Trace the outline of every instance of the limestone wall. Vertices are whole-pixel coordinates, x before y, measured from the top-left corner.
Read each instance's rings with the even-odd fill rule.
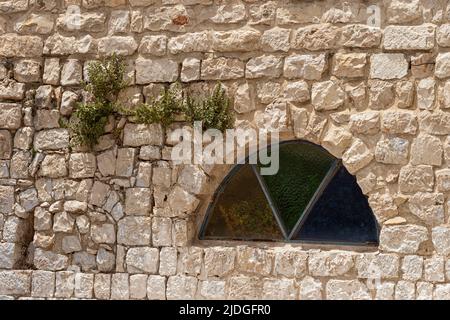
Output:
[[[160,299],[195,298],[201,299],[252,298],[299,299],[450,299],[450,227],[447,201],[450,189],[450,80],[450,7],[447,0],[398,0],[369,3],[365,1],[342,1],[84,0],[0,0],[0,12],[0,178],[0,295],[4,298],[34,297],[39,298]],[[201,242],[195,237],[213,190],[224,174],[219,168],[174,165],[169,161],[172,142],[162,127],[135,125],[125,118],[112,119],[107,133],[93,150],[70,148],[68,129],[60,128],[61,118],[69,118],[77,102],[86,98],[80,83],[86,79],[86,62],[114,52],[126,56],[129,86],[120,95],[121,103],[132,106],[153,96],[163,85],[180,80],[186,88],[203,91],[221,80],[234,100],[238,126],[278,127],[286,139],[295,137],[319,143],[342,160],[349,171],[355,175],[381,225],[380,248],[357,248],[277,243]],[[382,278],[372,279],[374,269]]]

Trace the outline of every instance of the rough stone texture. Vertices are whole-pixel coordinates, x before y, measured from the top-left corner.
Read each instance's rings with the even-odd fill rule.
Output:
[[[433,48],[434,44],[435,26],[430,24],[426,24],[418,26],[389,26],[385,28],[384,33],[383,42],[383,46],[385,50],[428,50]]]
[[[385,80],[394,79],[400,79],[406,76],[408,71],[408,63],[405,58],[404,54],[395,54],[381,53],[372,55],[370,61],[370,77],[373,78]]]
[[[383,227],[380,234],[380,245],[382,249],[387,251],[394,252],[410,254],[416,253],[422,243],[428,239],[428,233],[426,228],[421,226],[413,225],[405,225],[401,226],[395,226]]]

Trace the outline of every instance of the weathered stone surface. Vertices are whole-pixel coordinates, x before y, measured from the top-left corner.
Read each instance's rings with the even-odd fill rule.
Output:
[[[378,133],[380,129],[380,115],[378,111],[368,111],[357,113],[350,115],[350,130],[355,133],[371,135]]]
[[[355,173],[359,170],[368,165],[372,160],[374,156],[370,150],[364,143],[364,142],[359,139],[354,139],[353,143],[347,151],[343,154],[342,159],[346,168],[348,169],[350,173]]]
[[[326,289],[326,295],[327,299],[334,300],[370,300],[371,296],[367,287],[365,284],[357,280],[336,280],[332,279],[327,282]]]
[[[16,270],[14,271],[0,271],[0,283],[2,284],[0,287],[0,294],[9,295],[29,295],[31,286],[31,271],[25,270]]]
[[[66,86],[77,85],[81,84],[82,80],[82,66],[80,62],[78,60],[74,59],[69,59],[63,66],[61,72],[61,85]]]
[[[282,51],[285,52],[289,51],[290,47],[290,36],[291,30],[278,27],[273,28],[265,31],[261,37],[261,46],[263,51],[270,52]]]
[[[419,20],[422,16],[420,5],[420,0],[415,0],[411,1],[405,0],[394,0],[389,2],[386,9],[388,13],[387,19],[389,23],[411,23]]]
[[[394,84],[387,81],[377,80],[369,80],[369,107],[374,110],[386,109],[391,106],[394,101],[395,97],[394,92]]]
[[[43,85],[45,86],[41,86],[36,89],[35,100],[34,99],[35,105],[39,108],[53,108],[54,96],[54,91],[52,86],[50,85]]]
[[[334,26],[330,24],[319,24],[299,28],[294,32],[293,37],[291,41],[291,47],[297,49],[305,49],[313,51],[322,50],[332,49],[336,47],[340,36],[340,32],[339,28]]]
[[[350,146],[352,139],[352,134],[346,130],[335,126],[331,125],[328,129],[323,138],[322,142],[324,147],[334,155],[340,157],[341,157],[344,151]]]
[[[53,230],[53,231],[58,232],[63,232],[70,233],[73,229],[74,224],[75,220],[71,215],[66,212],[59,212],[54,215]]]
[[[247,300],[257,299],[261,297],[262,289],[262,284],[259,279],[260,278],[255,277],[239,276],[234,276],[229,279],[228,298],[233,299],[249,299]]]
[[[159,274],[162,275],[170,276],[171,275],[175,275],[177,271],[177,263],[178,255],[177,248],[173,247],[163,247],[160,251],[160,257]]]
[[[376,161],[383,163],[390,164],[407,164],[408,160],[409,148],[409,141],[398,137],[393,138],[381,140],[377,143],[375,151],[375,157]]]
[[[138,57],[135,62],[136,66],[136,84],[145,84],[153,82],[170,82],[175,81],[178,77],[178,72],[179,66],[175,61],[164,58],[156,59],[146,59],[142,57]]]
[[[344,275],[349,272],[354,265],[353,256],[354,255],[343,252],[335,251],[329,252],[319,252],[310,254],[308,261],[308,267],[309,271],[312,276],[337,276]]]
[[[216,51],[220,52],[241,51],[248,51],[257,50],[259,47],[259,42],[261,34],[258,30],[251,28],[243,28],[238,30],[226,31],[216,31],[212,33],[212,48]]]
[[[449,255],[450,253],[450,229],[447,227],[441,226],[437,226],[432,229],[432,241],[436,251],[440,254],[445,255]]]
[[[151,212],[152,206],[152,199],[151,190],[148,188],[130,188],[126,190],[125,203],[125,210],[126,214],[131,215],[147,215]]]
[[[172,243],[172,222],[170,218],[154,217],[152,221],[152,242],[153,246],[170,246]]]
[[[245,246],[239,246],[237,249],[237,269],[244,272],[249,272],[266,275],[270,273],[272,267],[273,261],[273,254],[264,250],[258,248],[254,248]]]
[[[77,298],[81,298],[88,299],[92,298],[93,294],[94,276],[94,274],[76,272],[74,278],[74,296]]]
[[[69,298],[73,296],[74,288],[75,275],[74,272],[70,271],[63,271],[59,272],[56,272],[55,275],[55,291],[54,296],[57,298]]]
[[[179,275],[175,276],[168,277],[167,286],[167,299],[172,300],[193,299],[197,288],[197,282],[198,282],[197,278],[188,276]]]
[[[0,103],[0,128],[5,129],[17,129],[21,126],[22,114],[22,109],[19,104],[11,103]],[[0,92],[2,91],[2,87],[0,85]],[[7,99],[10,97],[2,97]],[[1,92],[0,95],[1,97]]]
[[[182,170],[179,175],[178,182],[183,189],[191,193],[195,194],[199,194],[202,192],[203,188],[207,181],[207,177],[205,173],[199,166],[191,165],[186,165]]]
[[[398,108],[408,108],[412,106],[413,99],[414,97],[413,92],[414,94],[414,83],[410,81],[399,81],[396,85],[396,104]]]
[[[194,58],[187,58],[183,60],[180,78],[182,82],[188,82],[198,80],[200,79],[201,60]]]
[[[39,175],[41,176],[53,178],[63,177],[67,176],[67,167],[64,155],[59,155],[49,154],[51,155],[46,155],[40,166]]]
[[[69,176],[72,178],[86,178],[93,177],[97,168],[95,155],[91,153],[75,153],[70,155],[69,164]]]
[[[378,54],[373,54],[370,59],[370,77],[373,78],[385,80],[396,79],[400,79],[406,76],[408,71],[408,63],[403,54],[397,53],[380,53]]]
[[[159,56],[163,56],[166,54],[167,42],[167,37],[164,35],[156,35],[152,36],[144,36],[141,40],[138,51],[140,54],[149,55]]]
[[[9,57],[30,57],[41,56],[43,51],[43,42],[41,38],[37,36],[22,36],[11,33],[7,33],[0,36],[0,56]]]
[[[428,232],[426,228],[422,226],[414,225],[408,224],[410,225],[386,226],[381,229],[380,238],[380,245],[381,249],[386,251],[399,253],[412,254],[416,253],[418,251],[419,247],[424,241],[428,240]]]
[[[381,124],[381,131],[386,133],[393,134],[415,134],[418,128],[417,116],[413,113],[404,111],[387,111],[382,113]]]
[[[207,281],[203,281],[199,282],[199,285],[197,293],[203,299],[220,300],[224,300],[225,298],[226,282],[221,280],[205,280]]]
[[[81,245],[80,240],[77,236],[69,235],[71,236],[65,236],[62,240],[62,249],[65,254],[75,252],[83,250],[82,249]]]
[[[69,144],[69,134],[67,129],[51,129],[49,130],[45,130],[37,132],[34,137],[34,148],[37,150],[55,150],[67,148]]]
[[[435,89],[436,83],[434,79],[432,78],[426,78],[420,80],[417,85],[417,105],[419,109],[429,110],[434,109],[435,105],[434,103],[435,101]]]
[[[426,281],[433,282],[444,282],[445,278],[444,269],[444,258],[441,256],[433,256],[424,260],[424,278]]]
[[[444,169],[436,171],[436,180],[437,190],[443,192],[450,191],[450,169]]]
[[[383,46],[385,50],[429,50],[433,48],[434,44],[435,26],[430,24],[426,24],[418,26],[389,26],[384,29]]]
[[[442,157],[443,151],[441,142],[439,138],[426,134],[420,134],[413,142],[411,148],[411,165],[421,165],[419,164],[427,165],[435,165],[440,166],[442,162]]]
[[[41,66],[40,61],[27,59],[25,60],[19,60],[14,66],[14,77],[17,81],[22,82],[39,82],[40,78],[40,72]]]
[[[263,299],[274,300],[280,299],[287,300],[295,300],[297,295],[297,291],[294,285],[294,280],[290,279],[265,279],[263,283]]]
[[[145,13],[144,18],[144,27],[146,30],[155,31],[165,30],[177,32],[181,32],[185,31],[187,27],[191,25],[190,20],[194,19],[192,11],[187,9],[184,5],[180,4],[177,2],[175,6],[157,6],[153,8],[149,8]]]
[[[271,55],[264,55],[258,57],[252,58],[247,62],[246,66],[246,70],[245,77],[251,79],[259,78],[264,77],[274,78],[279,77],[282,73],[283,64],[281,58]]]
[[[340,43],[345,47],[367,48],[378,47],[381,41],[382,35],[381,28],[373,27],[361,24],[354,24],[352,25],[347,25],[341,28],[341,36]]]
[[[0,159],[10,159],[12,152],[12,138],[10,132],[6,130],[0,130]]]
[[[59,123],[60,117],[58,110],[36,110],[36,114],[34,120],[34,126],[36,130],[49,129],[53,128],[57,128],[59,127]]]
[[[128,177],[132,176],[134,165],[134,163],[136,155],[136,149],[132,148],[120,148],[117,152],[117,156],[115,172],[117,176]]]
[[[367,55],[364,53],[336,53],[333,57],[333,67],[332,72],[334,76],[348,78],[363,77],[365,73],[366,66],[367,60]]]
[[[401,280],[396,284],[395,291],[395,299],[398,300],[414,300],[415,298],[415,286],[413,282],[405,281]]]
[[[155,275],[151,275],[148,277],[147,284],[147,298],[150,300],[165,300],[166,298],[166,278],[161,276]]]
[[[68,259],[66,256],[49,251],[45,251],[39,248],[35,250],[33,264],[38,269],[54,271],[62,270],[67,268],[68,264]]]
[[[130,283],[129,289],[130,299],[145,299],[147,295],[147,275],[139,274],[135,274],[137,275],[131,275],[129,279]]]
[[[110,54],[115,53],[118,55],[128,56],[133,54],[138,48],[138,44],[133,37],[121,36],[113,36],[102,38],[98,40],[98,51],[100,55],[112,55]]]
[[[234,270],[236,256],[236,252],[234,248],[211,247],[205,249],[205,255],[204,259],[205,269],[207,276],[217,276],[221,277],[226,275],[230,273]]]
[[[322,298],[322,284],[320,281],[308,276],[307,276],[303,278],[304,279],[300,282],[299,299],[302,300],[321,300]]]
[[[433,296],[435,300],[450,300],[450,284],[437,284],[435,290],[434,289],[434,294]]]
[[[436,58],[435,72],[435,76],[442,79],[450,76],[450,53],[439,53]]]
[[[121,244],[128,245],[149,245],[151,238],[151,218],[147,217],[136,217],[128,216],[130,217],[125,217],[121,220],[118,223],[117,242]]]
[[[433,190],[434,182],[434,177],[433,170],[431,166],[423,165],[417,166],[406,166],[401,168],[399,178],[399,187],[402,192],[409,193],[421,191],[429,192]]]
[[[209,38],[209,31],[204,31],[202,32],[190,33],[184,34],[180,36],[170,38],[167,44],[168,51],[172,54],[176,54],[184,52],[206,52],[210,50],[210,44],[211,42]]]
[[[317,82],[313,84],[311,91],[311,101],[315,109],[319,111],[322,110],[333,110],[337,109],[344,104],[345,97],[345,93],[340,86],[336,83],[330,80],[330,81],[321,82]]]
[[[0,243],[0,268],[5,269],[15,269],[19,268],[21,263],[23,259],[24,248],[20,244],[9,242]],[[0,292],[2,290],[0,285]]]
[[[148,248],[144,247],[142,248],[136,247],[138,248],[130,248],[127,253],[126,260],[127,268],[128,272],[133,273],[140,273],[144,272],[147,273],[154,274],[158,272],[159,260],[159,252],[157,248]]]
[[[285,58],[284,68],[283,72],[285,77],[290,79],[295,78],[303,78],[309,80],[320,80],[323,74],[327,68],[327,58],[325,54],[307,55],[292,54]]]
[[[66,31],[77,31],[100,32],[105,30],[106,23],[106,14],[99,12],[84,12],[83,14],[66,12],[65,14],[60,15],[56,21],[56,24],[59,29]]]
[[[130,124],[125,125],[124,132],[124,146],[130,146],[134,147],[146,145],[162,145],[164,140],[164,136],[162,131],[162,127],[158,124],[144,125],[146,124]]]
[[[450,134],[450,125],[448,121],[450,121],[450,113],[438,111],[432,113],[427,111],[424,111],[419,114],[419,121],[420,129],[427,133],[437,135],[446,135]]]
[[[405,280],[414,281],[421,279],[423,270],[423,257],[418,256],[414,255],[404,256],[401,269],[403,273],[403,277]]]
[[[219,57],[220,58],[207,59],[202,61],[201,68],[201,79],[206,80],[223,80],[238,79],[244,77],[245,64],[239,60],[231,58]]]
[[[356,257],[356,261],[355,266],[358,273],[359,278],[377,279],[392,278],[396,278],[398,275],[400,261],[399,257],[393,254],[361,254]]]
[[[449,47],[450,45],[450,24],[444,24],[440,26],[439,26],[436,31],[436,41],[439,46],[445,47]]]
[[[96,243],[101,243],[114,244],[116,239],[116,235],[114,225],[109,223],[105,223],[100,225],[96,224],[92,224],[91,227],[91,236],[92,240]]]

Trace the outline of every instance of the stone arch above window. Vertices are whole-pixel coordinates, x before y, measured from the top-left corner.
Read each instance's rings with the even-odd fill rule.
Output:
[[[377,222],[366,197],[362,192],[354,176],[350,174],[340,161],[318,145],[305,141],[296,140],[279,143],[280,167],[277,174],[264,176],[259,173],[260,164],[238,164],[230,171],[216,191],[208,209],[199,234],[199,239],[220,240],[249,240],[303,242],[358,245],[377,245],[379,232]]]

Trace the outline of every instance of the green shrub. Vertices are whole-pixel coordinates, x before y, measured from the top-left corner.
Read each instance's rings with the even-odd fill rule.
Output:
[[[189,94],[186,98],[185,107],[185,112],[187,120],[192,123],[196,121],[202,121],[203,129],[206,130],[210,128],[220,129],[222,132],[229,128],[233,128],[234,118],[230,108],[231,103],[225,91],[219,82],[214,89],[213,93],[202,100],[193,99]]]
[[[115,102],[119,92],[126,84],[124,80],[125,65],[122,57],[113,54],[99,61],[91,62],[88,67],[88,74],[90,82],[84,88],[94,96],[94,102],[82,103],[78,104],[73,117],[67,125],[68,128],[72,130],[73,134],[72,145],[82,145],[91,147],[97,143],[99,138],[104,134],[104,128],[108,121],[108,117],[114,114],[116,110]]]
[[[167,88],[162,91],[161,95],[157,99],[153,98],[151,102],[147,104],[143,104],[139,106],[134,110],[132,114],[135,118],[136,122],[141,123],[149,124],[156,123],[160,123],[165,127],[169,125],[174,122],[176,113],[177,114],[183,111],[183,103],[182,98],[179,98],[179,93],[178,88],[174,89],[175,88]]]
[[[82,145],[92,147],[97,143],[99,138],[104,134],[104,128],[108,121],[108,117],[114,113],[114,105],[111,103],[104,103],[96,100],[95,102],[83,104],[79,104],[74,113],[75,117],[70,120],[68,127],[73,131],[73,136],[72,143],[75,145]]]
[[[107,102],[114,102],[115,101],[120,90],[126,86],[126,83],[124,79],[125,65],[123,58],[113,53],[112,55],[102,59],[103,60],[91,62],[88,66],[88,74],[90,83],[85,86],[85,89],[93,94],[96,100]]]

